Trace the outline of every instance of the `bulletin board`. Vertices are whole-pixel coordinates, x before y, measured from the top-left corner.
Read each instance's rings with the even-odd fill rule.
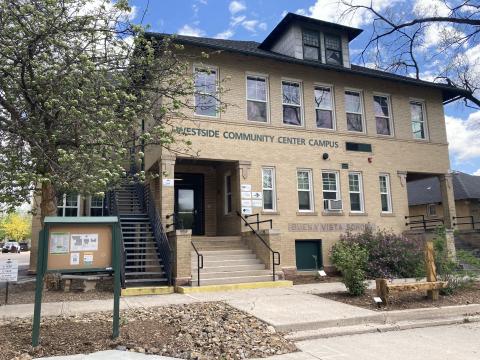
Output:
[[[47,271],[63,270],[61,271],[76,270],[103,269],[112,267],[112,227],[105,224],[79,225],[71,224],[65,225],[51,225],[49,229]]]

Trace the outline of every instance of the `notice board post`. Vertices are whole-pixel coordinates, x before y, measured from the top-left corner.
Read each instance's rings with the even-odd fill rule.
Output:
[[[44,277],[47,272],[64,273],[83,273],[102,272],[113,273],[114,281],[113,325],[112,338],[119,337],[119,305],[121,288],[120,245],[121,233],[117,217],[45,217],[44,226],[39,236],[34,315],[32,333],[32,346],[36,347],[39,343],[41,311]]]

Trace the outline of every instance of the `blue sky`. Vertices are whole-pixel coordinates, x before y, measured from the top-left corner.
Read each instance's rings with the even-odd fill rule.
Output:
[[[337,18],[342,9],[336,0],[175,0],[134,0],[130,2],[135,8],[135,20],[139,21],[143,17],[144,24],[149,24],[152,31],[198,36],[216,37],[240,40],[252,40],[261,42],[281,19],[286,12],[293,12],[330,21],[341,21],[351,26],[363,28],[365,32],[351,43],[350,48],[353,55],[364,47],[371,28],[371,20],[367,13],[360,13],[351,18]],[[452,169],[480,175],[480,112],[464,107],[463,102],[459,101],[445,107],[445,111]],[[396,10],[419,14],[427,14],[433,10],[441,14],[443,10],[441,0],[374,0],[375,7],[385,10],[392,5]],[[433,27],[424,39],[430,49],[438,45],[438,32]],[[469,44],[465,50],[470,57],[480,61],[480,44]],[[431,65],[424,69],[424,78],[428,79],[435,70]],[[369,4],[371,0],[353,0],[359,3]]]

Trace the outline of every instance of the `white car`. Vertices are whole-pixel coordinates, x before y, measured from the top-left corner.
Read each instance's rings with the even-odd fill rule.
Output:
[[[7,252],[14,253],[20,253],[21,250],[20,245],[18,242],[14,242],[10,241],[4,244],[2,248],[2,253],[9,253]]]

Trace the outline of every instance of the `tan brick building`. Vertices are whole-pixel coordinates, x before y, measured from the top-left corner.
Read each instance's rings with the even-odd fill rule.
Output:
[[[199,254],[218,250],[217,256],[207,261],[206,270],[221,261],[225,271],[221,275],[221,266],[204,279],[224,279],[232,275],[225,270],[246,272],[236,280],[263,279],[250,268],[242,269],[244,258],[235,266],[234,250],[241,251],[245,245],[265,268],[270,269],[272,256],[251,232],[239,215],[259,214],[260,220],[272,219],[272,228],[263,222],[259,234],[282,258],[276,270],[287,274],[299,270],[312,270],[330,266],[329,249],[346,230],[356,231],[368,226],[391,229],[399,233],[405,230],[405,216],[409,215],[407,181],[433,175],[440,177],[445,223],[449,228],[455,215],[443,105],[464,95],[463,89],[417,80],[351,64],[348,44],[362,31],[289,13],[262,43],[177,36],[176,41],[184,45],[188,53],[197,54],[203,51],[212,54],[200,63],[192,63],[192,75],[200,92],[190,119],[178,121],[177,129],[192,141],[194,157],[146,148],[144,163],[145,171],[160,174],[160,178],[150,184],[160,219],[169,234],[174,256],[174,276],[180,284],[197,278],[196,255],[190,244],[190,229]],[[219,82],[228,90],[221,94],[221,102],[227,104],[226,111],[219,111],[216,96]],[[162,34],[150,34],[162,38]]]

